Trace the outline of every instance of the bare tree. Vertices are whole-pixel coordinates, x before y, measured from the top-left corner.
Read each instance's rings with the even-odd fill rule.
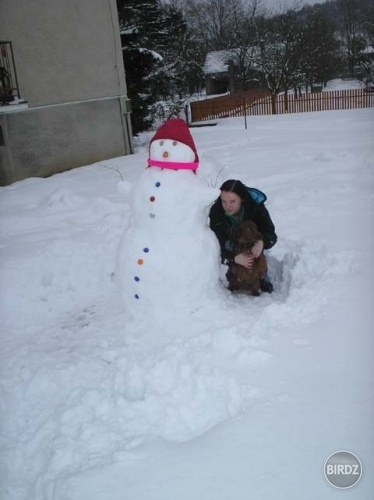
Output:
[[[265,14],[261,6],[261,0],[186,0],[184,4],[185,14],[189,21],[194,26],[195,36],[202,41],[205,47],[205,53],[212,51],[224,51],[226,61],[229,66],[232,85],[239,89],[244,89],[254,85],[260,76],[254,65],[254,56],[259,39],[258,35],[259,31],[257,24],[258,19]]]
[[[366,43],[364,35],[364,23],[363,10],[359,0],[337,0],[337,14],[338,29],[343,46],[344,54],[347,64],[349,75],[354,77],[355,68],[360,61],[362,51],[365,49]]]
[[[243,24],[244,18],[248,17],[248,12],[252,11],[255,4],[255,11],[260,0],[253,0],[249,1],[243,0],[186,0],[184,3],[184,12],[189,21],[193,22],[197,37],[205,43],[207,51],[222,50],[230,49],[236,47],[237,41],[236,42],[237,35]]]
[[[239,88],[242,90],[259,85],[261,79],[256,62],[256,57],[260,49],[258,49],[261,37],[261,31],[260,27],[263,17],[263,12],[259,0],[252,0],[246,4],[243,10],[236,12],[232,19],[231,37],[230,42],[231,46],[229,51],[234,79],[239,82]]]
[[[301,83],[312,88],[316,82],[325,83],[336,75],[337,69],[341,68],[342,63],[338,56],[339,42],[336,37],[334,24],[332,20],[321,6],[318,4],[306,10],[307,16],[303,31],[302,50],[299,76],[300,74]]]
[[[260,44],[260,50],[256,59],[256,63],[264,75],[267,87],[270,91],[272,96],[272,112],[276,114],[276,101],[275,97],[282,89],[286,92],[295,85],[295,76],[299,70],[301,55],[302,29],[302,24],[298,18],[295,10],[289,9],[284,13],[268,19],[264,25],[264,29]]]

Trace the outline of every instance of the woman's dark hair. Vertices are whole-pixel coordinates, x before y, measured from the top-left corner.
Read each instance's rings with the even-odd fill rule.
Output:
[[[247,189],[245,185],[239,180],[235,180],[231,179],[224,182],[220,188],[221,191],[232,192],[236,194],[242,199],[244,199],[247,194]]]

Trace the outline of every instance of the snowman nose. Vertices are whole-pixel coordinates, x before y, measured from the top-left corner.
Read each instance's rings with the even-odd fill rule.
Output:
[[[164,157],[162,158],[168,158],[169,154],[167,151],[164,151],[162,156]]]

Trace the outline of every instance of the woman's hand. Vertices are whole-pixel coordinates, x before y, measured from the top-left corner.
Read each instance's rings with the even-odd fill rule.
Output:
[[[251,254],[252,254],[254,258],[258,258],[261,254],[263,250],[264,246],[264,244],[262,240],[258,240],[254,245],[251,250]]]
[[[239,254],[235,256],[234,261],[236,263],[243,266],[248,269],[251,269],[253,265],[255,258],[253,255],[249,254]]]

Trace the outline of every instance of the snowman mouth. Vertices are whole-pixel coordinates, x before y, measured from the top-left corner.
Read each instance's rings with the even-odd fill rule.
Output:
[[[155,166],[157,167],[178,170],[196,170],[198,167],[199,163],[197,162],[173,162],[163,161],[153,160],[149,158],[148,159],[148,166]]]

